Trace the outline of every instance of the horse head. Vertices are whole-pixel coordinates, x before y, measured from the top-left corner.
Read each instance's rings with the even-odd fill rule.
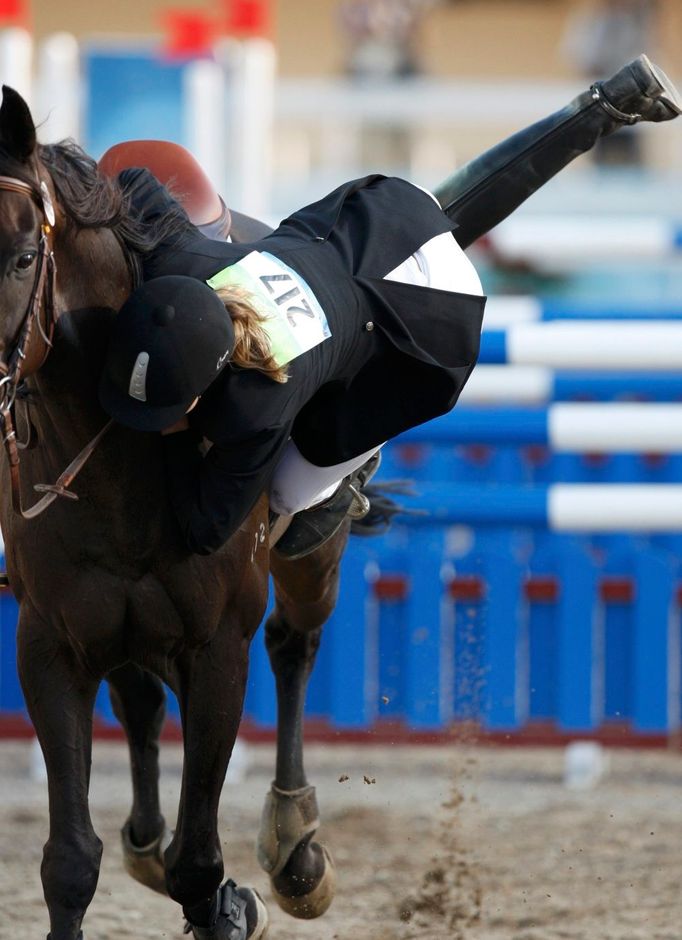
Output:
[[[0,251],[0,371],[24,376],[40,366],[50,344],[50,308],[53,298],[48,296],[53,268],[52,244],[54,227],[56,221],[48,173],[40,166],[35,126],[27,104],[17,92],[3,85],[3,97],[0,109]]]
[[[41,453],[32,463],[48,462],[51,448],[77,449],[102,423],[103,416],[97,402],[96,387],[112,318],[131,289],[136,230],[134,220],[129,221],[126,199],[116,183],[98,173],[96,163],[71,141],[46,146],[37,143],[35,124],[25,100],[14,90],[4,85],[0,116],[0,420],[11,473],[13,507],[26,518],[32,518],[51,502],[57,489],[62,496],[62,486],[47,487],[52,494],[30,510],[22,509],[18,476],[18,448],[27,446],[16,442],[14,402],[22,387],[25,400],[42,404],[24,417],[23,424],[28,426],[28,442],[42,441]],[[41,369],[54,345],[55,349],[46,368]]]

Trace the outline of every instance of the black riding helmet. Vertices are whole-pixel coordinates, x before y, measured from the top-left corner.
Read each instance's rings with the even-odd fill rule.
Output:
[[[235,338],[231,319],[224,305],[212,289],[197,279],[180,276],[165,276],[150,280],[134,291],[123,305],[115,321],[99,390],[101,404],[110,415],[123,424],[141,431],[159,431],[177,422],[197,396],[202,394],[226,365],[234,348]]]

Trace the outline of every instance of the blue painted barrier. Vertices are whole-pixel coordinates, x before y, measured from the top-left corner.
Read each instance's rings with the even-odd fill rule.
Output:
[[[460,407],[451,415],[409,434],[386,448],[383,475],[413,478],[418,495],[401,500],[409,507],[427,511],[429,515],[408,517],[381,539],[353,540],[343,562],[340,602],[324,632],[305,712],[341,731],[367,729],[388,718],[417,731],[444,731],[455,721],[472,720],[488,731],[513,734],[540,720],[571,734],[587,734],[623,720],[641,735],[676,732],[680,728],[681,692],[679,557],[682,525],[674,520],[682,501],[679,485],[682,469],[682,455],[555,453],[548,430],[550,409],[490,411]],[[630,484],[618,493],[636,493],[635,483],[647,483],[667,500],[665,518],[648,522],[649,531],[636,536],[616,530],[617,521],[584,524],[577,534],[557,534],[556,495],[571,491],[581,501],[579,484],[601,484],[606,495],[617,482]],[[608,397],[633,393],[652,400],[682,397],[682,378],[676,373],[616,373],[580,377],[558,372],[554,378],[554,395]],[[255,726],[272,729],[276,719],[274,686],[261,630],[253,644],[244,716]],[[0,596],[0,712],[24,712],[14,661],[16,604],[8,594]],[[115,722],[105,687],[96,702],[100,719]],[[177,704],[171,695],[168,709],[177,718]]]
[[[495,528],[469,533],[470,545],[457,544],[466,531],[423,522],[396,526],[388,538],[354,541],[344,560],[340,603],[326,628],[306,715],[327,720],[340,731],[372,728],[382,717],[402,721],[413,730],[436,731],[447,729],[453,721],[476,721],[489,731],[514,733],[539,719],[571,734],[592,733],[612,721],[627,722],[642,735],[677,731],[680,725],[680,666],[679,567],[671,554],[642,539],[619,535],[595,550],[589,538]],[[274,688],[261,633],[254,639],[245,717],[264,728],[275,726]],[[0,708],[4,713],[24,711],[12,656],[16,606],[9,594],[0,600],[3,652],[0,673]],[[104,688],[97,705],[100,719],[113,720]]]
[[[18,613],[18,604],[10,592],[3,589],[0,593],[0,708],[3,712],[16,713],[22,713],[24,709],[24,703],[16,668],[16,633]]]

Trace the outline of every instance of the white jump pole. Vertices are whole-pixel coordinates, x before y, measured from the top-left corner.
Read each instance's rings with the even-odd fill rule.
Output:
[[[682,323],[670,321],[636,321],[618,322],[593,320],[589,321],[555,321],[535,323],[518,323],[502,331],[490,330],[482,334],[480,362],[489,364],[538,365],[559,369],[576,370],[597,369],[601,370],[664,371],[682,369]]]
[[[588,225],[583,217],[552,218],[512,216],[491,233],[491,240],[498,251],[513,259],[534,259],[542,263],[560,264],[581,263],[595,259],[614,258],[637,261],[662,258],[675,254],[680,247],[676,237],[677,226],[671,222],[652,216],[629,217],[625,219],[589,219]]]
[[[184,72],[185,130],[189,149],[201,164],[218,192],[228,201],[226,193],[226,144],[225,129],[226,117],[224,69],[214,60],[202,59],[189,64]]]
[[[480,365],[475,368],[461,394],[459,402],[463,404],[521,404],[536,405],[552,399],[554,374],[553,370],[540,366]]]
[[[40,45],[38,51],[37,98],[37,108],[41,122],[40,138],[43,143],[57,142],[69,137],[79,141],[81,126],[80,57],[78,42],[74,36],[65,32],[60,32],[47,37]]]
[[[0,31],[0,75],[3,83],[11,87],[22,95],[31,107],[33,86],[32,79],[33,41],[31,35],[27,30],[17,27],[12,27]]]
[[[276,70],[276,52],[273,43],[260,37],[237,42],[231,42],[223,47],[224,60],[229,82],[229,134],[228,147],[229,173],[232,184],[229,200],[235,209],[261,219],[269,212],[272,180],[272,162],[274,111],[274,93]]]
[[[572,532],[592,531],[607,532],[673,532],[678,533],[682,531],[682,486],[673,484],[555,484],[547,488],[547,516],[549,528],[555,531]]]

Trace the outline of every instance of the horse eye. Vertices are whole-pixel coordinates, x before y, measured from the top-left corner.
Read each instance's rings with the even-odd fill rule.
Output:
[[[33,251],[29,251],[21,254],[18,259],[17,264],[17,269],[24,270],[30,268],[35,260],[37,253]]]

